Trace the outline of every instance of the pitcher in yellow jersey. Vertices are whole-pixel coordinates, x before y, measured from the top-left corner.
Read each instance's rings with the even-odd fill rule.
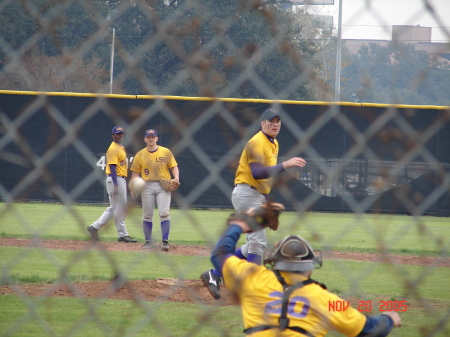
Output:
[[[270,337],[321,337],[326,335],[328,331],[335,331],[350,337],[386,337],[394,327],[400,327],[402,323],[400,316],[394,311],[385,312],[377,316],[365,316],[356,309],[349,305],[343,310],[330,310],[330,303],[347,302],[327,290],[325,285],[310,278],[314,269],[323,265],[320,251],[314,251],[307,241],[296,235],[291,235],[278,242],[273,248],[269,258],[264,261],[264,265],[271,265],[270,269],[246,261],[235,255],[235,247],[242,233],[247,233],[250,229],[247,223],[241,220],[232,220],[213,250],[211,260],[216,270],[220,271],[223,276],[225,286],[236,294],[241,304],[244,326],[244,332],[247,336]]]
[[[279,149],[277,140],[275,138],[279,134],[281,126],[281,116],[280,112],[272,108],[263,112],[261,119],[261,130],[248,141],[241,155],[234,183],[235,187],[232,194],[232,201],[234,209],[239,212],[244,212],[250,208],[259,206],[265,202],[270,191],[273,177],[287,169],[293,167],[305,167],[306,161],[302,158],[294,157],[284,162],[277,164]],[[256,232],[247,234],[247,242],[241,248],[236,251],[236,256],[247,261],[260,265],[267,245],[266,230],[264,229]],[[219,271],[212,269],[201,274],[200,278],[208,289],[212,296],[216,299],[220,299],[220,292],[221,276]]]

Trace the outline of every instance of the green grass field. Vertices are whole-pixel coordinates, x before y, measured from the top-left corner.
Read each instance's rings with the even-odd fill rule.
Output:
[[[201,336],[241,336],[243,327],[239,306],[220,307],[215,305],[66,298],[46,298],[4,294],[0,298],[0,336],[57,336],[61,335],[80,336]],[[408,301],[408,310],[400,313],[404,326],[393,331],[390,336],[424,336],[442,321],[442,329],[432,336],[450,336],[447,320],[450,310],[450,269],[430,266],[392,265],[370,262],[326,259],[323,268],[315,271],[313,277],[327,284],[329,289],[356,304],[360,301],[372,301],[375,313],[380,301]],[[291,233],[303,236],[317,249],[367,253],[387,249],[389,253],[422,256],[448,256],[450,228],[448,218],[424,217],[417,219],[408,216],[305,213],[300,217],[295,213],[287,212],[281,216],[282,225],[278,232],[268,232],[269,247],[278,240]],[[145,280],[161,278],[198,279],[199,274],[210,267],[209,257],[205,256],[184,256],[167,254],[136,252],[111,252],[106,255],[97,251],[48,250],[40,248],[0,246],[1,285],[12,283],[25,287],[29,284],[51,283],[59,280],[63,270],[65,279],[75,283],[111,279],[117,269],[124,273],[129,280]],[[88,240],[86,227],[96,220],[106,207],[94,206],[20,203],[9,205],[0,202],[0,237],[57,239],[62,240]],[[171,244],[213,246],[223,229],[225,220],[231,211],[207,210],[184,210],[173,209],[172,214]],[[141,210],[137,207],[129,212],[127,224],[130,235],[142,241]],[[110,223],[100,233],[102,241],[117,241],[114,225]],[[160,237],[159,227],[155,226],[153,236]],[[329,336],[339,336],[330,332]]]

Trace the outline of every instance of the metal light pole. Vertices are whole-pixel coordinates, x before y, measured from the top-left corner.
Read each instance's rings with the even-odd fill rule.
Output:
[[[341,41],[342,33],[342,10],[343,0],[339,0],[339,8],[338,21],[337,46],[336,67],[335,89],[335,101],[338,102],[340,101],[340,87],[341,59],[341,51],[342,39]]]
[[[110,94],[112,94],[113,84],[113,77],[114,59],[114,51],[115,33],[115,28],[112,28],[113,32],[112,43],[111,54],[110,71]]]

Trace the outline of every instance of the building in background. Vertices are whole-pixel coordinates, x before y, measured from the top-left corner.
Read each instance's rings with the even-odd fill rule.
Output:
[[[425,52],[428,54],[432,54],[450,61],[450,43],[443,43],[431,42],[432,27],[425,27],[418,25],[414,26],[406,25],[392,25],[392,40],[374,40],[352,39],[344,39],[344,46],[352,53],[357,53],[360,48],[365,45],[367,46],[373,42],[382,46],[387,46],[392,41],[396,41],[414,45],[415,50]]]

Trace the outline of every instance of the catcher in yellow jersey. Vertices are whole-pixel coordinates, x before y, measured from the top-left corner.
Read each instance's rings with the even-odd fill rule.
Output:
[[[98,230],[105,226],[114,216],[115,224],[118,234],[118,242],[127,242],[137,243],[136,239],[131,238],[128,234],[125,222],[127,207],[127,192],[126,181],[128,166],[128,162],[125,150],[121,144],[123,140],[124,136],[123,128],[119,126],[115,126],[112,130],[112,137],[113,141],[107,151],[106,156],[106,188],[111,205],[103,213],[97,221],[87,228],[88,231],[94,241],[99,241]]]
[[[146,242],[142,248],[151,248],[152,242],[153,212],[157,203],[161,223],[162,237],[162,251],[169,251],[170,215],[171,191],[163,188],[160,183],[161,180],[166,180],[172,178],[169,169],[172,173],[174,183],[179,184],[179,172],[178,165],[171,151],[167,148],[157,145],[158,135],[154,129],[145,130],[145,135],[144,140],[147,146],[136,154],[133,160],[131,168],[133,178],[141,175],[146,182],[146,185],[141,195],[143,210],[143,229]],[[137,197],[132,194],[133,198]]]
[[[293,167],[301,167],[305,166],[306,162],[303,158],[295,157],[279,164],[277,164],[279,149],[277,140],[275,138],[279,134],[281,126],[281,113],[271,108],[263,113],[261,119],[261,130],[248,141],[241,155],[234,183],[235,187],[232,194],[232,201],[234,209],[239,212],[244,212],[252,207],[258,207],[266,201],[267,195],[271,191],[272,178],[286,169]],[[247,235],[247,242],[236,253],[237,256],[250,262],[260,265],[267,245],[266,230],[260,230]],[[216,299],[220,299],[220,293],[221,275],[217,270],[213,269],[201,274],[200,278],[208,289],[212,296]]]
[[[322,266],[321,253],[315,252],[307,241],[296,235],[291,235],[276,243],[269,257],[264,262],[271,265],[272,270],[246,261],[235,255],[235,246],[241,234],[254,230],[255,223],[259,225],[264,223],[264,209],[262,208],[251,209],[245,213],[233,214],[228,221],[228,226],[212,252],[211,260],[215,268],[222,273],[225,286],[236,294],[241,304],[246,335],[258,337],[292,337],[297,336],[318,337],[325,336],[328,331],[335,331],[350,337],[383,337],[388,335],[393,327],[400,327],[402,323],[399,315],[393,311],[376,316],[366,316],[350,306],[342,311],[333,311],[329,309],[329,301],[344,301],[336,295],[327,291],[326,286],[310,278],[314,268]]]

